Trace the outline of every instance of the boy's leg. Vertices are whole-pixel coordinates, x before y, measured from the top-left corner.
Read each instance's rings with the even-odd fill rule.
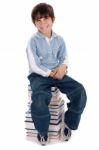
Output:
[[[29,77],[31,87],[32,91],[32,98],[31,111],[32,119],[34,123],[35,127],[41,136],[45,136],[48,132],[48,129],[50,121],[50,113],[48,107],[49,101],[50,103],[51,95],[51,89],[49,85],[48,87],[47,78],[45,78],[39,75],[33,74],[33,75]]]
[[[75,130],[77,129],[81,118],[81,115],[84,109],[86,104],[86,100],[87,98],[85,90],[83,86],[83,85],[66,75],[62,80],[57,80],[56,83],[57,87],[59,88],[62,93],[65,93],[70,101],[71,102],[67,103],[67,107],[68,109],[65,113],[64,120],[67,125],[70,129]]]

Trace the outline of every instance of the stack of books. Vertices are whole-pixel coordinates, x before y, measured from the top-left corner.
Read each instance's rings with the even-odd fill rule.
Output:
[[[61,99],[63,98],[61,98],[59,89],[55,88],[57,87],[52,87],[51,92],[52,92],[52,96],[51,101],[48,107],[49,107],[50,115],[51,113],[51,118],[49,126],[49,131],[48,131],[50,142],[54,142],[59,141],[60,137],[60,132],[62,125],[64,114],[64,100]],[[25,123],[26,135],[26,139],[29,140],[33,141],[37,141],[37,130],[36,130],[33,122],[31,116],[31,107],[30,109],[31,101],[31,96],[32,92],[30,86],[28,86],[28,98],[29,96],[28,100],[29,98],[28,106],[28,110],[26,111],[25,118]]]

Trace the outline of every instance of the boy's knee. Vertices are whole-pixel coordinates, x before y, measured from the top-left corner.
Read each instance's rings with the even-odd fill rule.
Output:
[[[82,86],[82,91],[81,89],[82,93],[82,96],[84,101],[84,105],[86,105],[87,97],[86,91],[83,85]]]
[[[73,92],[71,96],[72,98],[73,100],[74,98],[73,107],[74,107],[76,112],[79,113],[83,112],[84,109],[86,105],[86,102],[87,98],[85,89],[83,85],[79,83],[78,84],[78,85],[74,93]]]
[[[81,83],[78,83],[78,88],[77,86],[78,91],[84,95],[86,98],[86,91],[84,87]]]
[[[79,93],[78,95],[80,95],[79,102],[82,109],[83,110],[86,105],[87,98],[86,91],[83,85],[81,84],[80,83],[79,90],[78,89]]]
[[[34,101],[33,101],[31,105],[31,109],[32,115],[41,116],[45,115],[49,113],[48,109],[48,105],[41,99],[40,100]]]
[[[33,101],[32,106],[31,104],[32,109],[39,111],[39,112],[42,111],[45,106],[45,104],[43,100],[36,100],[38,101]]]
[[[47,112],[48,110],[48,105],[50,101],[51,97],[51,94],[46,92],[37,92],[33,94],[32,97],[32,102],[31,107],[32,113],[35,112],[41,115]]]

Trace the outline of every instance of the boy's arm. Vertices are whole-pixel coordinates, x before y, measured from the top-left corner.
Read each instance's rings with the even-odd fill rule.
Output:
[[[59,49],[58,56],[59,64],[61,65],[65,64],[64,65],[68,66],[68,58],[67,51],[65,43],[63,39],[61,39],[61,41]]]
[[[68,60],[66,48],[64,40],[62,39],[59,50],[58,55],[59,62],[59,66],[60,67],[56,68],[56,73],[53,78],[56,79],[62,79],[63,78],[66,73],[67,75],[68,70],[67,72],[68,64]]]
[[[39,66],[37,65],[37,63],[35,62],[35,58],[34,59],[33,52],[32,52],[32,48],[31,48],[30,43],[28,44],[26,51],[27,52],[27,58],[28,58],[29,65],[33,73],[33,72],[42,75],[42,76],[47,77],[50,75],[51,72],[52,71],[46,68],[44,66],[41,65],[41,68],[39,67],[40,66],[40,61],[39,58],[36,58],[39,64]],[[43,68],[42,70],[41,68]],[[36,54],[35,54],[36,55]],[[37,56],[36,57],[37,57]]]

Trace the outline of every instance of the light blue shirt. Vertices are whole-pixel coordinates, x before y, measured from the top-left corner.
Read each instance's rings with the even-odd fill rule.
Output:
[[[28,44],[27,49],[27,56],[29,63],[29,67],[30,73],[34,72],[42,75],[43,76],[49,76],[50,72],[62,64],[66,64],[67,66],[68,62],[67,57],[67,53],[65,43],[62,37],[53,32],[52,35],[51,39],[46,38],[44,35],[39,32],[36,33],[36,34],[32,36]]]

